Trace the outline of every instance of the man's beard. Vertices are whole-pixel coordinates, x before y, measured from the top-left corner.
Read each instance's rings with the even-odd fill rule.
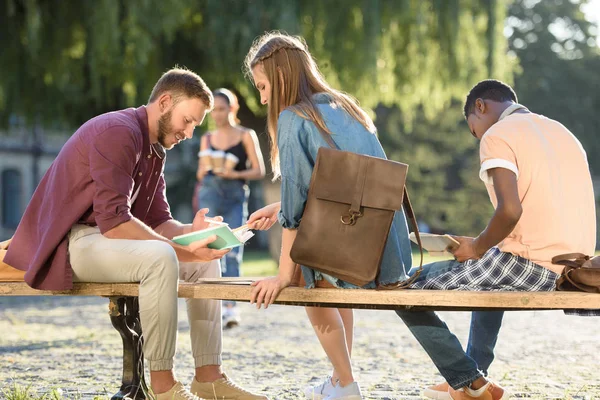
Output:
[[[166,142],[167,137],[175,131],[172,127],[171,120],[172,114],[172,110],[170,110],[164,114],[159,118],[158,123],[158,141],[163,147],[168,149],[172,147],[172,145],[167,145]]]

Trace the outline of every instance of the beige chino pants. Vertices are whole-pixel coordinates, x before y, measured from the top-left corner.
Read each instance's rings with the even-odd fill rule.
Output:
[[[167,242],[147,240],[108,239],[100,233],[99,228],[82,225],[74,225],[69,234],[69,255],[75,282],[121,283],[130,282],[140,282],[139,296],[140,316],[144,340],[144,353],[151,371],[169,370],[173,368],[173,361],[176,349],[177,329],[177,289],[179,279],[189,282],[193,282],[200,278],[221,276],[219,260],[203,263],[179,263],[174,250]],[[210,300],[186,299],[193,355],[196,367],[221,364],[222,338],[221,301]]]

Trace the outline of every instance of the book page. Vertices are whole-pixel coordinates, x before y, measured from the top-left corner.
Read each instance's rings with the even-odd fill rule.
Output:
[[[208,247],[214,249],[228,249],[242,245],[255,235],[250,230],[247,225],[241,227],[233,230],[225,223],[221,223],[203,230],[195,231],[187,234],[174,237],[172,240],[176,243],[183,245],[188,245],[196,241],[205,239],[213,235],[217,235],[217,239],[213,242],[208,244]]]
[[[459,244],[455,239],[448,235],[438,235],[434,234],[422,233],[420,235],[423,248],[428,251],[432,255],[436,255],[436,256],[452,254],[447,250],[458,248]],[[409,236],[410,240],[417,244],[416,236],[412,231]]]
[[[247,226],[245,226],[235,229],[232,231],[236,237],[237,237],[240,242],[245,243],[251,238],[254,236],[254,233]]]

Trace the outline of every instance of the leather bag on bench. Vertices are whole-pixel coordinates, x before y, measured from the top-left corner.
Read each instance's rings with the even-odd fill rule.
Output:
[[[579,253],[571,253],[557,256],[552,259],[552,263],[565,266],[561,275],[556,284],[557,290],[566,291],[578,291],[594,293],[600,293],[600,257],[592,257]]]

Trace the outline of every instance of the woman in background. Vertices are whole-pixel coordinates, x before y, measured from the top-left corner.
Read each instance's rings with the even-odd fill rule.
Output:
[[[219,89],[213,92],[215,104],[211,116],[217,128],[201,137],[200,154],[218,155],[219,161],[219,168],[211,167],[210,169],[199,159],[197,174],[198,184],[197,194],[198,208],[209,208],[210,215],[220,215],[232,229],[243,225],[247,218],[247,209],[249,192],[247,181],[262,179],[265,174],[264,162],[256,134],[253,130],[241,126],[237,114],[239,106],[236,96],[228,89]],[[239,277],[243,253],[243,245],[232,249],[221,261],[223,277]],[[223,313],[223,326],[229,328],[240,323],[239,311],[234,302],[224,302]],[[231,164],[228,169],[225,164]]]

